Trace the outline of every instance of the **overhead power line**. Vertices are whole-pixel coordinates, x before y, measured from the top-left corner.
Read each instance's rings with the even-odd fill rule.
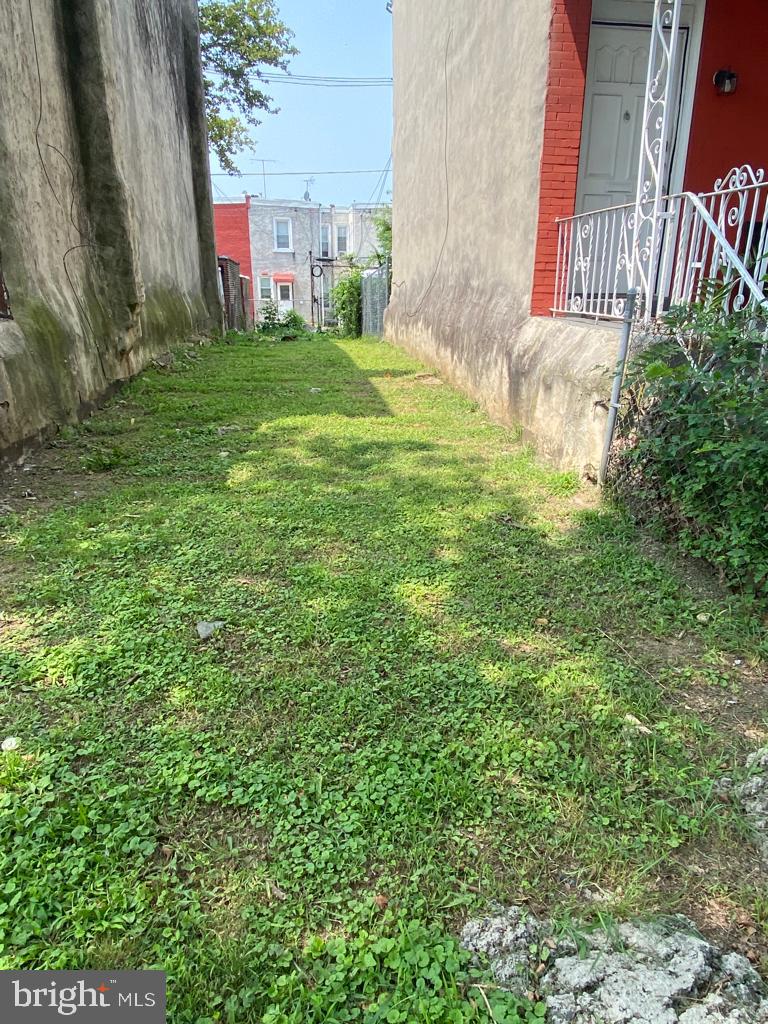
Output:
[[[240,176],[244,177],[251,176],[263,177],[282,176],[297,176],[305,178],[312,176],[329,175],[388,174],[391,168],[387,167],[383,169],[363,170],[336,170],[322,171],[278,172],[246,171],[242,172]],[[223,172],[216,172],[211,175],[213,177],[226,177],[232,179],[236,176]]]
[[[284,83],[298,85],[327,88],[366,88],[389,87],[393,84],[392,78],[383,76],[375,77],[359,77],[319,76],[296,74],[264,72],[259,76],[259,80],[272,84]]]
[[[386,186],[387,178],[391,168],[392,160],[391,152],[385,168],[381,173],[381,177],[375,182],[373,189],[369,198],[368,203],[371,204],[373,200],[374,196],[378,194],[376,201],[376,205],[379,205],[384,189]]]
[[[284,79],[329,82],[352,83],[363,82],[388,83],[392,83],[392,77],[383,75],[379,76],[341,76],[319,75],[309,75],[300,73],[263,71],[264,77]]]

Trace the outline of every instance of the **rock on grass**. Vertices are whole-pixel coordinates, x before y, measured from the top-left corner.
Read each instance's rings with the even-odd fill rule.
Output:
[[[681,916],[648,922],[624,922],[610,929],[572,930],[566,939],[557,934],[552,922],[537,919],[518,907],[511,907],[493,916],[467,923],[462,933],[462,943],[471,951],[487,956],[498,984],[521,996],[534,991],[546,1002],[549,1024],[766,1024],[768,1020],[768,993],[759,975],[743,955],[721,950],[698,935],[691,921]]]

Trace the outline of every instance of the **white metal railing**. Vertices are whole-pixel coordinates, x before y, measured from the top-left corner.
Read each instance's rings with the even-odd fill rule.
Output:
[[[685,192],[655,200],[655,213],[644,203],[612,207],[558,220],[559,230],[557,269],[553,314],[617,320],[623,317],[627,290],[632,285],[638,289],[637,318],[647,320],[674,306],[697,300],[707,282],[716,281],[723,303],[728,310],[750,309],[767,304],[764,281],[768,272],[768,186],[763,173],[744,165],[718,180],[712,192],[697,194]]]

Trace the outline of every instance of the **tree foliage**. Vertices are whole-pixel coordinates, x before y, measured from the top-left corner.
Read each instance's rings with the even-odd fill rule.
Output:
[[[258,112],[276,113],[272,100],[259,85],[263,83],[263,68],[287,69],[287,58],[298,52],[292,44],[293,33],[281,20],[274,0],[199,0],[200,36],[209,142],[222,168],[233,173],[238,172],[233,158],[245,149],[252,148],[250,129],[259,125]]]
[[[383,258],[391,259],[392,253],[392,211],[391,207],[386,207],[379,214],[374,217],[374,223],[377,239],[377,244],[378,252]]]
[[[339,323],[340,333],[348,337],[359,337],[362,332],[362,271],[359,267],[351,266],[349,271],[340,279],[331,292],[331,301]]]

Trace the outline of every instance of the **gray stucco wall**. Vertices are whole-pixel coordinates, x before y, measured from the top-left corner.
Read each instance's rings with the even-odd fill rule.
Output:
[[[540,165],[548,62],[551,4],[546,0],[479,0],[472,4],[458,4],[451,0],[394,4],[394,96],[393,291],[387,316],[387,336],[432,363],[481,401],[496,419],[519,424],[540,450],[559,465],[581,470],[598,462],[608,374],[616,355],[616,332],[585,325],[559,323],[529,316],[537,224]]]
[[[252,266],[257,309],[260,305],[259,294],[259,276],[263,273],[271,277],[275,273],[290,273],[294,275],[293,290],[295,309],[309,322],[311,318],[311,285],[309,252],[319,255],[319,223],[320,209],[319,204],[264,202],[252,198],[249,215]],[[291,253],[275,251],[274,242],[274,218],[286,218],[291,220],[293,249]]]
[[[186,333],[214,328],[220,321],[195,0],[32,0],[31,11],[27,0],[8,0],[0,6],[0,32],[4,55],[0,72],[0,254],[14,319],[0,322],[0,451],[41,434],[54,424],[73,420],[99,400],[113,383],[137,373],[153,356]]]

